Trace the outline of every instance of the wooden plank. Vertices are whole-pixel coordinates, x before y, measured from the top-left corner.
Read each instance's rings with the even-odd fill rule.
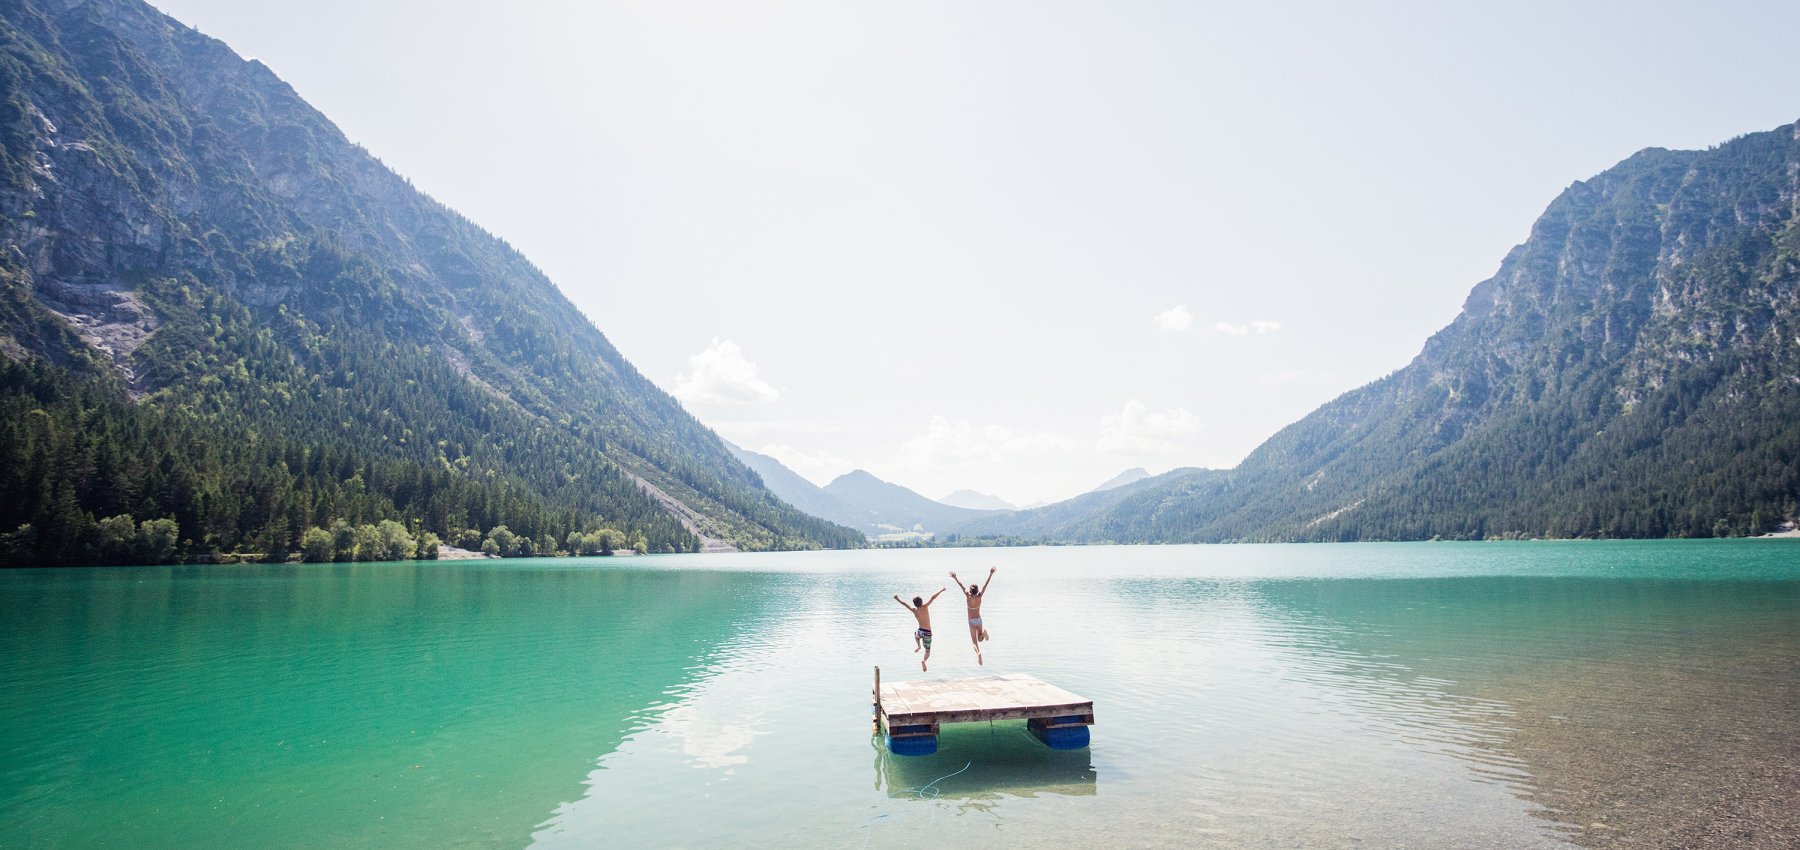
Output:
[[[1041,718],[1076,716],[1092,724],[1093,702],[1027,674],[991,674],[974,677],[881,683],[879,698],[879,711],[888,727],[990,720]]]
[[[1091,703],[1050,707],[1019,707],[956,711],[927,712],[905,715],[891,714],[888,721],[891,726],[910,725],[932,722],[940,723],[975,722],[990,720],[1028,719],[1040,717],[1079,716],[1091,713]]]

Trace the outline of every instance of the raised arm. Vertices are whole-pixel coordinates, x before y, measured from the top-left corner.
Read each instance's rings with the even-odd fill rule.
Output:
[[[983,585],[982,592],[984,597],[991,591],[991,587],[996,569],[995,567],[990,567],[990,571],[985,584]]]
[[[892,596],[896,602],[902,605],[902,607],[910,611],[914,609],[909,605],[897,595]]]
[[[967,587],[960,581],[955,572],[948,573],[953,580],[960,588],[966,596],[967,594]]]
[[[946,588],[940,588],[938,592],[933,593],[931,597],[925,602],[926,607],[930,605],[944,592]]]

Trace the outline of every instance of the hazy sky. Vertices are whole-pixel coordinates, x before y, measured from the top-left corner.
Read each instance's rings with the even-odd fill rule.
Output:
[[[781,458],[818,483],[857,466],[936,498],[965,486],[1019,503],[1070,497],[1129,467],[1231,466],[1276,430],[1336,396],[1405,365],[1562,189],[1645,147],[1703,147],[1800,118],[1792,36],[1800,30],[1800,3],[1506,2],[1459,9],[1448,3],[754,2],[621,3],[442,0],[161,0],[161,9],[267,64],[345,131],[416,185],[522,249],[646,373],[729,440]]]

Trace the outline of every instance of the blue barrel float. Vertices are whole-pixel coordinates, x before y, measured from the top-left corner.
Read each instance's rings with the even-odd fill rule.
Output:
[[[898,726],[888,730],[885,741],[888,750],[895,755],[911,756],[933,755],[937,750],[937,738],[934,727],[927,725],[920,726]]]
[[[1048,718],[1032,718],[1027,721],[1027,730],[1050,748],[1058,750],[1073,750],[1088,747],[1090,743],[1089,725],[1091,718],[1084,716],[1064,716]]]

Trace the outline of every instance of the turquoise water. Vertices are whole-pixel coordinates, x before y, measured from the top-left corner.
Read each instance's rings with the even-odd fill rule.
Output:
[[[1800,681],[1800,540],[926,550],[433,563],[0,571],[0,847],[1036,846],[1547,846],[1701,834],[1697,829],[1748,823],[1766,840],[1793,838]],[[869,734],[869,684],[876,664],[888,680],[919,676],[909,617],[889,596],[922,593],[1000,567],[985,613],[992,637],[977,668],[953,589],[939,602],[932,675],[1026,671],[1095,700],[1097,721],[1088,751],[1049,752],[1014,724],[950,727],[931,758],[889,757]]]

